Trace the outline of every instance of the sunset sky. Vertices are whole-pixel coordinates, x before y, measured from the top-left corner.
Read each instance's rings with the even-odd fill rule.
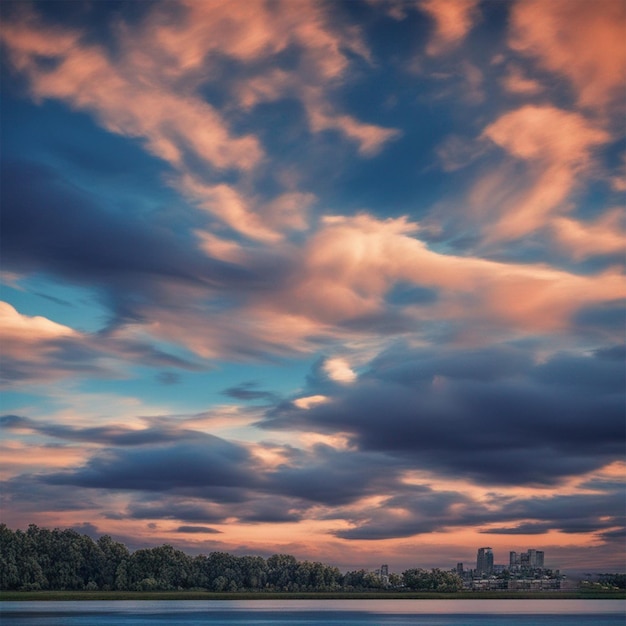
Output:
[[[9,527],[71,527],[96,537],[106,533],[134,548],[169,543],[192,554],[220,551],[266,556],[279,552],[351,569],[474,566],[477,547],[492,546],[496,563],[508,563],[508,550],[544,549],[548,568],[623,571],[625,526],[624,278],[626,163],[626,3],[622,0],[124,1],[2,2],[2,300],[0,307],[3,394],[0,421],[1,517]]]

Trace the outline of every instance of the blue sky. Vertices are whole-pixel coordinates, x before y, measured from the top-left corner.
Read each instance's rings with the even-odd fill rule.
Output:
[[[287,553],[349,567],[454,566],[488,544],[503,563],[509,550],[545,549],[547,565],[567,569],[620,567],[624,559],[624,191],[624,4],[620,0],[576,1],[405,0],[204,2],[4,2],[2,5],[2,381],[2,518],[10,526],[69,526],[116,537],[134,547],[168,542],[192,552]]]

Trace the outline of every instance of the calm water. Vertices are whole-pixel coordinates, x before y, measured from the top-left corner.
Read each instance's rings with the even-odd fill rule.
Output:
[[[283,601],[262,600],[258,601],[160,601],[0,602],[0,623],[4,626],[98,626],[118,625],[145,626],[150,624],[195,625],[295,625],[354,626],[362,624],[404,626],[415,624],[425,626],[613,626],[626,624],[626,601],[618,600],[346,600],[297,600]]]

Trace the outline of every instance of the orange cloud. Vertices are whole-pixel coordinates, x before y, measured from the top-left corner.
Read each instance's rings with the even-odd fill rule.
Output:
[[[203,3],[188,1],[181,3],[184,8],[182,22],[167,21],[159,10],[155,11],[144,27],[140,45],[131,45],[128,55],[150,75],[160,72],[173,77],[188,77],[193,82],[200,81],[211,66],[211,55],[226,55],[244,63],[254,63],[283,51],[293,44],[301,50],[300,62],[295,72],[271,68],[257,70],[258,74],[235,80],[231,91],[237,100],[236,105],[248,110],[260,102],[274,101],[283,97],[297,98],[305,107],[311,130],[318,133],[332,128],[358,144],[360,153],[366,156],[374,154],[388,141],[397,135],[398,131],[360,122],[351,116],[335,111],[329,102],[328,93],[337,82],[341,81],[350,64],[345,49],[369,61],[369,52],[357,28],[341,29],[331,24],[321,4],[307,0],[277,2],[271,5],[257,1],[235,6],[228,2]]]
[[[16,441],[8,441],[0,446],[0,476],[4,481],[17,474],[24,472],[30,473],[52,468],[61,468],[78,465],[86,460],[89,456],[90,451],[83,446],[44,446]]]
[[[459,45],[474,25],[479,16],[478,8],[479,0],[423,0],[419,6],[424,11],[435,21],[435,32],[427,47],[427,54],[431,56],[442,54]]]
[[[287,96],[299,99],[305,108],[310,129],[314,132],[334,130],[355,143],[363,156],[373,155],[400,132],[366,123],[338,111],[329,103],[329,90],[342,79],[349,63],[346,49],[368,60],[370,56],[357,28],[339,29],[331,26],[321,4],[306,0],[269,5],[261,1],[234,6],[226,2],[181,2],[176,19],[166,19],[169,8],[159,5],[152,9],[136,32],[121,23],[116,30],[120,55],[113,59],[104,48],[83,42],[80,31],[48,26],[31,13],[6,23],[0,36],[7,48],[9,62],[27,77],[32,96],[36,99],[55,98],[94,115],[108,131],[143,140],[147,151],[169,163],[183,178],[171,177],[172,182],[196,203],[245,236],[262,241],[277,241],[282,229],[306,229],[305,211],[313,196],[293,190],[269,203],[254,201],[228,185],[207,183],[184,174],[190,155],[212,169],[254,170],[265,156],[258,139],[251,134],[236,136],[221,113],[198,94],[198,88],[215,69],[215,55],[225,55],[245,63],[256,63],[296,44],[301,50],[299,66],[290,72],[261,67],[234,79],[227,91],[228,107],[250,109],[255,103]],[[42,57],[55,63],[41,64]]]
[[[261,216],[250,209],[249,202],[245,199],[232,187],[225,184],[207,185],[188,174],[184,174],[180,179],[178,186],[182,192],[201,208],[216,216],[233,229],[253,239],[269,242],[280,240],[281,235],[264,224]]]
[[[144,139],[150,152],[177,167],[181,166],[185,150],[189,150],[203,161],[219,168],[235,167],[245,169],[253,167],[261,159],[262,152],[257,140],[251,136],[238,137],[230,133],[225,122],[214,108],[190,92],[180,93],[169,89],[155,66],[150,74],[145,67],[134,67],[131,54],[129,63],[114,65],[102,48],[79,43],[79,33],[70,30],[50,28],[32,18],[27,23],[5,24],[1,36],[8,49],[8,57],[15,67],[27,75],[32,94],[36,99],[53,98],[63,100],[72,106],[93,113],[104,127],[115,133]],[[54,65],[42,66],[39,61],[42,56],[55,60]]]
[[[283,244],[284,264],[292,268],[291,277],[271,290],[252,291],[232,309],[217,307],[208,314],[204,308],[193,304],[196,298],[203,303],[207,296],[205,291],[191,291],[179,296],[185,307],[152,310],[150,324],[127,329],[120,337],[134,337],[136,333],[180,343],[202,357],[209,358],[226,355],[251,358],[262,353],[283,354],[315,351],[320,339],[358,340],[361,344],[379,337],[374,329],[358,325],[351,329],[346,323],[354,320],[383,317],[389,313],[387,296],[395,284],[402,282],[437,290],[438,298],[428,306],[406,305],[402,313],[418,327],[430,321],[463,320],[466,342],[482,344],[539,333],[568,331],[574,313],[583,308],[613,301],[626,295],[626,281],[618,269],[611,269],[595,275],[579,275],[537,264],[514,264],[440,253],[430,249],[414,235],[417,227],[404,218],[379,220],[367,215],[353,217],[326,217],[320,228],[301,249]],[[241,249],[224,251],[227,256],[238,252],[236,258],[244,267],[255,264],[254,256]],[[341,361],[333,360],[328,372],[347,381],[351,370],[342,367]],[[208,245],[215,246],[216,242],[207,239]]]
[[[553,232],[558,245],[575,259],[580,260],[596,255],[609,254],[620,254],[626,250],[626,230],[624,226],[624,212],[622,208],[615,208],[608,211],[595,221],[585,222],[563,217],[555,218],[552,223]]]
[[[28,316],[20,314],[13,306],[5,302],[0,302],[0,337],[2,341],[4,353],[19,342],[25,344],[34,344],[39,342],[53,340],[59,338],[76,336],[78,334],[72,329],[41,316]]]
[[[623,42],[626,28],[626,5],[620,0],[599,0],[592,2],[585,0],[525,0],[514,4],[511,14],[511,27],[509,43],[513,49],[536,60],[540,67],[566,77],[575,90],[578,101],[585,107],[603,107],[616,100],[623,103],[624,93],[624,77],[626,73],[626,47]]]
[[[508,67],[508,71],[502,80],[502,84],[505,90],[511,93],[524,96],[530,96],[542,92],[544,88],[538,81],[528,78],[519,67],[513,65]]]
[[[503,115],[483,131],[483,136],[497,144],[512,156],[525,162],[528,166],[521,190],[510,192],[512,186],[505,168],[500,169],[479,181],[472,192],[471,199],[473,206],[479,211],[494,211],[498,214],[494,224],[488,228],[488,238],[494,240],[518,238],[545,225],[547,217],[553,212],[564,209],[562,203],[580,180],[580,176],[589,171],[593,163],[593,150],[609,140],[609,134],[593,126],[580,114],[546,106],[527,105]]]
[[[37,377],[55,378],[60,374],[52,367],[48,369],[45,365],[59,352],[57,340],[80,339],[80,334],[68,327],[57,323],[42,316],[31,316],[23,315],[7,302],[0,302],[0,343],[2,347],[3,366],[10,381],[14,377],[9,371],[17,365],[20,370],[24,368],[28,371],[40,373]]]

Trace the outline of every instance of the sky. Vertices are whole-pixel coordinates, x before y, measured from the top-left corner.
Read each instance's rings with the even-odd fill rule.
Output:
[[[220,551],[266,556],[281,552],[350,569],[474,566],[478,547],[493,547],[496,563],[507,563],[509,550],[543,549],[547,568],[623,571],[625,524],[624,280],[626,163],[626,4],[621,0],[336,0],[18,1],[4,0],[0,33],[2,52],[2,301],[0,305],[3,392],[0,422],[1,518],[10,528],[71,527],[96,537],[106,533],[134,548],[171,544],[192,554]]]

